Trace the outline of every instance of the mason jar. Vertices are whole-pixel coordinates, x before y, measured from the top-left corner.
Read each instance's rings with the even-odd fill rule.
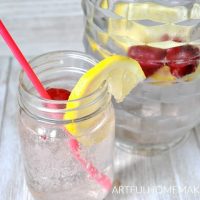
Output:
[[[113,153],[115,129],[115,120],[111,97],[108,91],[107,83],[103,83],[96,91],[83,98],[74,100],[79,106],[73,109],[67,110],[66,106],[69,101],[48,100],[40,97],[24,72],[21,72],[19,80],[19,89],[18,96],[20,109],[19,110],[19,130],[26,180],[29,189],[36,200],[62,200],[69,199],[78,200],[81,198],[83,200],[102,200],[107,194],[112,187],[113,175]],[[61,88],[71,91],[78,80],[89,68],[97,63],[94,59],[80,52],[64,51],[58,51],[39,56],[31,60],[30,63],[45,88]],[[77,135],[73,135],[65,128],[72,123],[76,126],[84,128]],[[63,116],[68,112],[72,112],[81,110],[82,116],[73,115],[77,117],[66,121]]]
[[[200,111],[199,93],[200,91],[199,83],[200,67],[199,61],[200,57],[200,6],[199,1],[191,0],[174,0],[170,1],[166,0],[153,0],[149,1],[143,0],[82,0],[82,6],[85,17],[85,23],[84,44],[86,52],[100,60],[114,54],[119,54],[128,56],[138,61],[142,68],[147,78],[144,82],[139,85],[121,104],[115,105],[116,109],[116,138],[117,146],[128,152],[148,153],[152,154],[166,150],[178,144],[188,138],[191,129],[199,123]]]

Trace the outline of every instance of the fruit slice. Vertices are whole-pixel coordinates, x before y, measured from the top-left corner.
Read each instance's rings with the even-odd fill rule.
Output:
[[[108,0],[102,0],[100,4],[100,8],[104,9],[108,9],[109,8],[109,4]]]
[[[112,36],[129,37],[130,38],[136,42],[138,42],[145,43],[147,40],[147,35],[146,31],[147,27],[142,24],[138,23],[134,21],[128,21],[125,19],[121,19],[109,18],[108,25],[108,33],[111,37]]]
[[[197,68],[200,56],[200,53],[199,48],[195,47],[191,45],[183,45],[185,46],[181,46],[168,49],[167,52],[166,58],[167,60],[167,64],[170,68],[171,73],[178,78],[185,76],[185,75],[193,73],[196,69]]]
[[[157,71],[151,76],[151,80],[152,78],[154,82],[155,81],[154,83],[159,84],[159,85],[164,83],[168,83],[176,80],[176,77],[171,74],[170,69],[168,66],[164,66]]]
[[[188,13],[187,8],[183,6],[169,7],[155,3],[148,3],[150,2],[144,3],[129,3],[119,2],[114,5],[114,13],[123,17],[125,17],[130,20],[141,20],[146,19],[154,21],[168,23],[182,21],[186,20],[188,17]]]
[[[89,46],[92,51],[93,52],[98,54],[101,58],[105,58],[110,56],[112,54],[110,53],[106,50],[99,46],[101,45],[97,44],[98,43],[91,38],[92,37],[86,36],[86,41],[87,41]]]
[[[67,90],[60,88],[48,88],[47,91],[50,96],[52,100],[68,100],[69,96],[70,96],[70,92]]]
[[[128,57],[116,55],[107,58],[103,60],[97,64],[83,75],[73,89],[69,97],[69,100],[73,100],[75,99],[84,97],[99,88],[104,81],[108,82],[110,92],[115,98],[119,102],[121,102],[137,84],[145,79],[145,76],[138,62]],[[67,108],[72,108],[74,103],[70,103],[70,106]],[[118,76],[121,76],[121,79],[118,79]],[[117,85],[119,87],[120,84],[120,88],[116,88]]]
[[[144,45],[140,45],[138,46],[133,46],[129,49],[128,54],[128,56],[132,58],[137,60],[140,64],[146,76],[148,77],[155,73],[157,70],[163,66],[165,55],[166,57],[166,50],[158,48],[148,46]]]
[[[68,100],[70,93],[71,92],[65,89],[59,88],[46,88],[47,92],[51,98],[53,100],[60,101],[58,100],[63,101]],[[45,105],[49,108],[56,109],[65,109],[65,103],[59,104],[53,104],[49,103]],[[52,115],[54,116],[53,117],[57,118],[59,119],[63,117],[63,115],[61,114],[56,113]]]
[[[91,108],[82,110],[80,109],[72,110],[83,106],[83,101],[72,101],[78,99],[85,97],[100,88],[105,81],[107,82],[109,92],[113,95],[117,102],[121,102],[137,84],[145,79],[145,76],[138,62],[130,58],[122,56],[114,55],[103,60],[96,65],[84,74],[77,83],[71,92],[69,97],[69,101],[65,107],[70,111],[65,113],[64,118],[66,120],[72,120],[77,119],[81,117],[86,116],[95,108],[91,106]],[[87,134],[87,130],[91,130],[91,128],[95,123],[97,127],[99,124],[98,118],[90,119],[91,120],[86,120],[79,123],[70,123],[66,125],[67,130],[79,140],[81,144],[87,145],[91,145],[97,143],[103,139],[105,135],[102,138],[102,134],[98,134],[95,138],[89,137],[78,137],[83,134]],[[101,119],[104,116],[100,116]],[[104,131],[109,132],[110,131]]]
[[[110,36],[110,42],[112,42],[113,49],[119,49],[126,54],[126,52],[128,52],[130,46],[143,45],[145,44],[141,42],[138,42],[131,39],[133,38],[122,36]]]

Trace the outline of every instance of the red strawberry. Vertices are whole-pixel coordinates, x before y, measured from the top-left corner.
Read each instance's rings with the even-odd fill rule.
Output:
[[[200,57],[200,52],[198,48],[191,45],[184,45],[186,46],[181,46],[168,49],[166,58],[167,60],[167,64],[170,68],[171,73],[178,78],[182,77],[195,71],[198,64],[198,60]]]
[[[47,91],[50,96],[52,100],[68,100],[70,93],[69,91],[64,89],[58,88],[48,88]],[[46,105],[48,108],[59,109],[64,109],[66,106],[65,102],[64,104],[53,104],[49,103]],[[61,118],[59,117],[63,115],[58,114],[54,114],[54,118],[56,115],[56,118]]]
[[[137,60],[140,64],[144,72],[147,77],[151,76],[153,73],[163,66],[164,59],[166,55],[166,50],[158,48],[156,48],[144,45],[140,45],[142,46],[133,46],[129,48],[128,55],[130,57]]]
[[[53,100],[68,100],[70,93],[69,91],[64,89],[58,88],[51,88],[47,89],[47,91],[48,93],[52,99]]]

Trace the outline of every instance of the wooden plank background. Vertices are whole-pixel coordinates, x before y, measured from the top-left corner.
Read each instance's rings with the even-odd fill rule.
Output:
[[[81,6],[81,0],[0,0],[0,17],[5,23],[11,33],[21,48],[25,55],[37,55],[45,52],[64,49],[83,50],[82,40],[83,28],[83,22]],[[0,37],[0,55],[10,55],[10,53]]]

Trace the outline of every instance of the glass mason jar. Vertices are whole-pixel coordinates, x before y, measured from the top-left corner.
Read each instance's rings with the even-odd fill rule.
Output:
[[[19,83],[19,96],[18,94],[20,108],[19,113],[19,131],[21,142],[27,184],[35,199],[40,200],[62,200],[69,199],[78,200],[81,198],[83,200],[101,200],[108,194],[108,181],[112,186],[113,176],[113,156],[115,120],[110,94],[108,92],[106,82],[100,88],[89,95],[81,99],[74,100],[75,103],[78,102],[82,105],[70,110],[66,109],[67,101],[48,100],[40,98],[24,72],[21,72]],[[96,63],[94,59],[82,53],[66,51],[59,51],[45,54],[35,58],[30,63],[36,73],[46,88],[63,88],[71,91],[74,86],[82,74]],[[74,137],[63,127],[71,123],[83,128],[78,135]],[[64,120],[62,116],[67,112],[72,112],[77,110],[81,111],[82,115],[70,120]]]
[[[126,55],[138,61],[147,77],[146,81],[142,83],[126,98],[124,102],[116,106],[116,127],[117,145],[121,148],[129,152],[139,152],[150,153],[159,152],[175,145],[188,136],[189,130],[199,122],[200,116],[200,103],[199,99],[200,85],[199,87],[200,66],[199,62],[200,54],[199,48],[200,44],[200,6],[199,1],[189,0],[178,0],[174,1],[162,0],[153,0],[149,1],[143,0],[83,0],[82,5],[85,17],[85,25],[84,44],[86,52],[92,55],[98,59],[101,59],[113,54],[119,54]]]

